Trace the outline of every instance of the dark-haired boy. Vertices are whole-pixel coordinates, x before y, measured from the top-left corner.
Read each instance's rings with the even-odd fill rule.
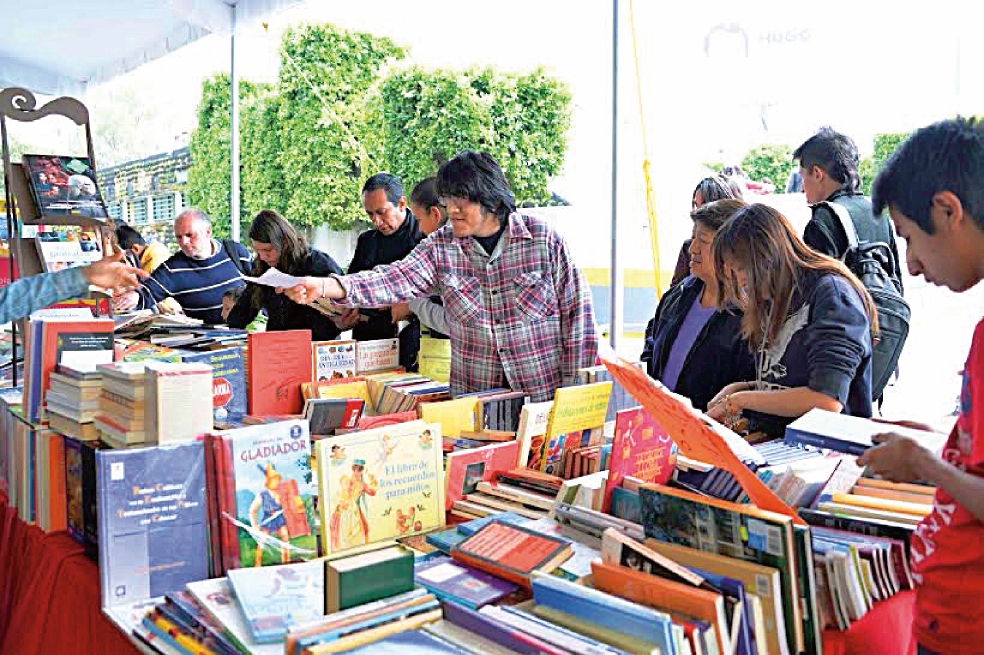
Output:
[[[916,528],[911,543],[912,571],[918,587],[913,631],[921,654],[981,652],[984,647],[984,451],[984,319],[977,324],[964,370],[959,416],[940,457],[914,439],[890,433],[875,438],[882,443],[866,452],[858,461],[892,481],[924,481],[937,487],[933,510]],[[899,235],[907,241],[906,258],[910,273],[957,292],[966,291],[984,279],[984,128],[960,119],[940,122],[917,131],[893,154],[877,177],[873,190],[873,207],[878,212],[887,207]]]

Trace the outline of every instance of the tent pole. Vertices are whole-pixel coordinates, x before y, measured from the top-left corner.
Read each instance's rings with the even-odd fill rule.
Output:
[[[617,347],[623,331],[623,316],[624,278],[620,265],[618,250],[618,220],[617,207],[618,185],[618,168],[617,164],[618,144],[618,31],[619,22],[618,9],[619,0],[613,0],[612,5],[612,128],[611,197],[611,247],[610,280],[609,335],[610,344],[613,351],[617,352]]]
[[[236,50],[237,4],[231,5],[230,66],[230,98],[231,102],[230,127],[230,235],[234,241],[240,241],[240,132],[239,125],[240,121],[239,108],[239,73],[236,63]]]

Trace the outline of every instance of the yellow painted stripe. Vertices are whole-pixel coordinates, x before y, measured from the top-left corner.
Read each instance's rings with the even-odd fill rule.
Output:
[[[655,275],[652,269],[623,268],[624,284],[625,288],[655,288]],[[590,286],[608,287],[610,283],[610,268],[581,268]],[[673,272],[664,270],[660,272],[663,289],[669,288]]]

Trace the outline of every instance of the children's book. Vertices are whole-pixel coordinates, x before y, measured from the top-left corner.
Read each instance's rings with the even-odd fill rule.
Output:
[[[444,525],[444,481],[440,426],[418,420],[318,441],[315,445],[322,530],[322,546],[325,554],[333,554],[385,540],[424,532]]]
[[[229,583],[241,608],[251,635],[256,642],[261,644],[277,642],[283,639],[290,625],[319,618],[325,615],[324,570],[324,560],[313,560],[306,562],[260,568],[248,568],[229,570],[228,575]]]
[[[671,457],[674,446],[672,439],[656,422],[646,410],[640,407],[619,411],[616,416],[615,432],[607,481],[605,487],[602,511],[610,512],[612,491],[621,485],[622,481],[628,475],[645,482],[664,484],[671,478],[674,468]]]
[[[518,441],[508,441],[501,443],[495,443],[485,446],[452,452],[447,457],[447,478],[445,507],[449,512],[456,501],[460,500],[466,495],[475,493],[480,482],[494,480],[497,473],[510,471],[516,467],[518,455]]]
[[[334,341],[312,342],[313,378],[314,382],[354,377],[356,369],[356,340],[338,340]]]

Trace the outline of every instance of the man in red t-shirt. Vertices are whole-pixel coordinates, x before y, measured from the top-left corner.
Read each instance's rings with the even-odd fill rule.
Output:
[[[861,456],[858,463],[893,481],[924,481],[937,487],[933,510],[918,526],[911,541],[911,565],[917,585],[916,611],[913,631],[921,654],[984,653],[984,433],[984,318],[976,327],[964,370],[959,417],[940,457],[913,439],[890,433],[875,437],[881,443]],[[984,279],[984,127],[959,118],[938,123],[915,132],[886,163],[873,185],[873,211],[878,215],[887,206],[898,234],[907,241],[906,258],[910,273],[957,292],[966,291]]]

